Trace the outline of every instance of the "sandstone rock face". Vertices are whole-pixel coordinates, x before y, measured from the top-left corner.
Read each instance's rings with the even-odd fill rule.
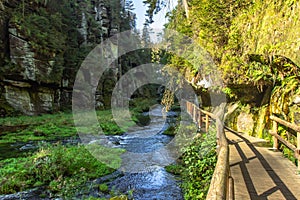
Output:
[[[237,130],[240,132],[246,133],[250,135],[252,135],[254,127],[254,123],[253,116],[252,114],[248,114],[248,113],[241,112],[238,117],[237,120]]]
[[[54,103],[60,98],[60,94],[56,92],[53,88],[42,87],[42,86],[37,87],[33,87],[30,83],[14,81],[5,80],[6,84],[4,86],[5,91],[4,93],[6,101],[15,109],[20,111],[28,115],[32,115],[45,112],[51,112],[59,108],[59,104]]]
[[[120,12],[110,7],[112,3],[108,1],[100,0],[93,1],[71,0],[63,5],[68,9],[63,9],[55,3],[63,3],[57,0],[49,1],[44,4],[25,0],[25,8],[24,13],[18,9],[19,5],[17,1],[6,2],[4,10],[0,10],[0,112],[1,116],[7,114],[13,109],[29,115],[50,112],[68,107],[71,107],[71,102],[73,86],[77,71],[82,61],[90,50],[106,38],[118,32],[119,23],[112,15],[120,14]],[[104,87],[99,87],[96,105],[99,107],[103,106],[104,96],[107,89]],[[118,68],[116,67],[110,81],[114,82],[117,78]],[[118,53],[118,48],[115,44],[113,47],[114,55]],[[56,24],[51,24],[53,20],[57,20]],[[43,23],[49,23],[46,27]],[[31,20],[29,24],[25,22]],[[40,13],[41,9],[45,12]],[[21,23],[23,19],[25,23]],[[7,105],[10,105],[9,110]]]
[[[33,104],[32,104],[29,92],[23,89],[23,90],[19,88],[10,86],[5,86],[5,97],[8,103],[13,106],[16,110],[19,110],[26,114],[31,115],[35,114],[34,113],[34,111]]]
[[[20,36],[15,28],[11,28],[9,31],[9,35],[10,53],[10,58],[12,62],[13,63],[19,66],[20,66],[20,74],[23,75],[22,79],[27,80],[37,81],[36,80],[36,76],[39,72],[36,66],[36,60],[34,57],[34,52],[32,52],[30,48],[30,44],[24,39]]]

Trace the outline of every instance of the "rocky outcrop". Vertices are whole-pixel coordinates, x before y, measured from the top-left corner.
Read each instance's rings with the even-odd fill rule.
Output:
[[[49,83],[55,83],[59,84],[57,80],[53,79],[51,76],[56,64],[55,59],[55,55],[51,58],[44,60],[38,59],[38,54],[34,52],[29,41],[22,37],[22,35],[18,32],[16,28],[9,28],[9,43],[10,57],[11,63],[18,67],[18,71],[13,75],[18,76],[20,80],[40,82]]]
[[[106,38],[118,32],[121,20],[112,20],[120,17],[119,6],[113,7],[112,2],[101,0],[92,1],[74,0],[63,2],[57,0],[45,1],[30,1],[25,0],[22,5],[16,1],[4,2],[4,7],[0,9],[0,115],[2,116],[10,114],[16,111],[20,111],[26,114],[31,115],[46,112],[50,112],[71,107],[71,98],[72,88],[77,71],[81,63],[89,51]],[[106,99],[102,95],[106,92],[98,91],[102,96],[96,98],[100,100]],[[117,73],[113,73],[112,82],[116,79]],[[103,102],[97,102],[97,105],[103,105]]]
[[[29,83],[17,81],[5,80],[2,84],[3,92],[6,102],[10,104],[14,109],[22,112],[28,115],[33,115],[38,113],[47,112],[51,112],[59,109],[60,105],[59,104],[60,94],[59,89],[56,89],[45,86],[38,85],[34,85]]]
[[[253,115],[248,113],[242,112],[241,112],[237,118],[237,131],[249,134],[250,135],[252,135],[253,131],[254,125]]]

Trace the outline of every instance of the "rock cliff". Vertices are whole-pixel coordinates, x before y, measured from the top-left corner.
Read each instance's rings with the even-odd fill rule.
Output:
[[[1,1],[0,10],[0,115],[4,116],[12,114],[20,111],[26,114],[31,115],[59,110],[67,108],[71,106],[71,98],[72,88],[76,73],[87,53],[103,40],[120,31],[122,24],[124,24],[124,17],[120,11],[125,9],[124,2],[117,0],[113,1],[103,0],[34,0],[29,0],[19,1],[14,0],[10,1]]]

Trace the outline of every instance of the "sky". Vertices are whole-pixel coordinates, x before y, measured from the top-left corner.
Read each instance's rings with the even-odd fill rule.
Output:
[[[177,0],[170,0],[170,5],[167,7],[162,9],[158,14],[154,16],[154,21],[150,26],[151,28],[156,29],[163,29],[163,25],[167,22],[167,19],[165,17],[166,13],[176,6],[177,4]],[[146,7],[143,3],[143,0],[133,0],[134,5],[135,9],[133,12],[136,13],[137,19],[137,28],[138,30],[142,30],[143,29],[143,25],[145,21],[145,17],[147,6]]]

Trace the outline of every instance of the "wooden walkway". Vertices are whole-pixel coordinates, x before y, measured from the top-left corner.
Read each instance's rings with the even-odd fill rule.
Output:
[[[244,134],[239,134],[226,131],[226,135],[228,139],[230,150],[230,165],[231,175],[234,180],[234,191],[236,200],[244,200],[249,199],[254,200],[258,199],[263,200],[267,199],[274,200],[293,200],[300,199],[300,175],[297,174],[297,167],[291,162],[288,159],[284,158],[281,152],[275,152],[269,147],[258,147],[266,141],[248,136]]]

